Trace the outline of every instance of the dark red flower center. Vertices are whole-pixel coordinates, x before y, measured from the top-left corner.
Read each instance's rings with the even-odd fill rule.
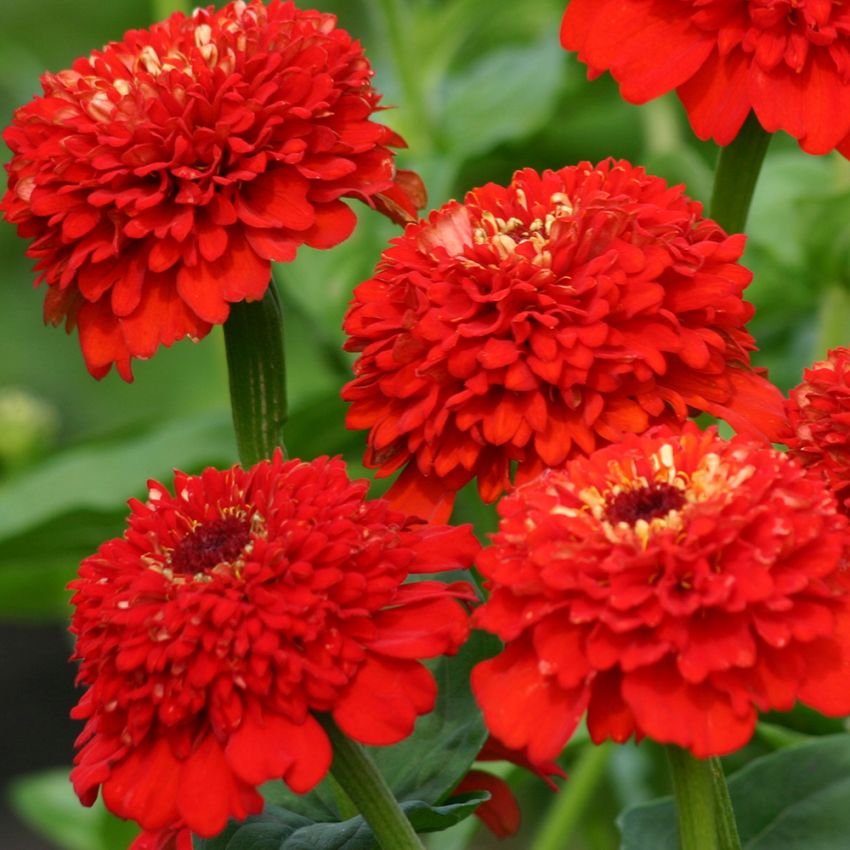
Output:
[[[606,516],[609,521],[616,524],[622,522],[633,525],[639,520],[649,521],[654,518],[664,516],[673,510],[679,509],[685,503],[685,497],[681,490],[668,483],[653,483],[647,486],[619,493],[609,501]]]
[[[202,573],[219,565],[237,560],[242,554],[250,539],[250,527],[247,519],[231,516],[200,525],[180,541],[172,553],[171,566],[173,572],[192,574]]]

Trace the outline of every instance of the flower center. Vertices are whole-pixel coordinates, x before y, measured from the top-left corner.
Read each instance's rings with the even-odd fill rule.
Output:
[[[248,520],[233,515],[198,526],[178,543],[171,556],[171,568],[174,573],[192,574],[203,573],[222,563],[228,563],[237,560],[243,553],[250,540],[250,526]]]
[[[681,490],[666,482],[656,482],[643,487],[618,493],[609,501],[605,517],[613,524],[623,522],[633,526],[640,520],[648,522],[655,518],[666,516],[671,511],[679,509],[685,503],[685,496]]]

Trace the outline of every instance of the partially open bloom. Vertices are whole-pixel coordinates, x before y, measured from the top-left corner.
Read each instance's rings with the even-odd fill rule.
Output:
[[[578,58],[588,65],[591,79],[608,70],[619,83],[624,99],[640,104],[675,89],[687,111],[696,136],[725,145],[734,139],[751,109],[767,132],[782,130],[796,138],[807,153],[823,154],[838,146],[845,155],[850,154],[850,6],[829,0],[570,0],[562,22],[561,41],[566,49],[578,51]]]
[[[131,358],[149,358],[160,344],[169,345],[184,337],[199,339],[228,317],[230,303],[262,299],[270,280],[270,261],[291,261],[302,244],[327,249],[349,236],[356,216],[340,198],[357,197],[399,218],[414,218],[418,179],[408,171],[396,183],[392,147],[403,143],[391,130],[370,120],[380,101],[370,82],[372,71],[359,44],[327,14],[298,10],[291,2],[235,1],[220,10],[198,8],[190,18],[179,13],[147,30],[129,31],[123,39],[76,61],[71,69],[42,77],[44,94],[18,110],[3,137],[14,154],[8,165],[9,187],[0,207],[21,236],[32,240],[27,252],[47,287],[45,321],[78,328],[87,369],[99,379],[115,364],[122,377],[131,380]]]
[[[842,347],[829,351],[826,359],[805,370],[803,382],[791,391],[788,406],[788,415],[792,431],[784,441],[798,460],[813,471],[823,475],[836,496],[841,510],[850,514],[850,350]]]
[[[490,798],[476,808],[475,815],[498,837],[506,837],[517,833],[521,823],[521,813],[519,804],[509,784],[502,778],[488,771],[472,768],[454,791],[460,793],[484,790],[490,793]],[[553,760],[538,764],[532,764],[523,751],[511,750],[490,736],[475,761],[507,761],[534,773],[554,791],[558,791],[552,777],[566,778],[566,774]]]
[[[694,411],[706,411],[727,420],[736,428],[775,438],[784,419],[782,394],[749,365],[754,343],[744,327],[754,309],[741,298],[752,274],[738,263],[745,243],[742,235],[729,236],[681,190],[624,161],[607,160],[595,166],[586,162],[556,171],[519,170],[508,187],[487,184],[412,225],[385,251],[374,277],[357,287],[346,321],[347,349],[362,352],[343,397],[351,402],[347,426],[370,429],[366,463],[386,476],[406,466],[390,493],[404,511],[445,519],[455,491],[476,476],[482,499],[492,502],[509,484],[513,463],[518,484],[577,455],[660,423],[679,425]]]
[[[109,541],[82,563],[79,578],[72,582],[78,682],[89,687],[72,714],[86,721],[71,778],[82,802],[91,805],[101,787],[105,805],[119,816],[137,821],[150,834],[143,839],[179,850],[183,826],[204,837],[218,833],[230,817],[241,819],[263,808],[257,785],[280,777],[296,792],[307,792],[325,776],[331,761],[330,743],[313,713],[328,712],[347,735],[366,744],[391,744],[409,735],[418,716],[431,710],[435,697],[435,680],[419,660],[456,651],[467,635],[467,616],[460,600],[474,597],[469,585],[428,580],[405,583],[409,575],[468,567],[478,547],[468,527],[423,526],[390,509],[386,501],[365,501],[366,482],[349,482],[342,460],[283,461],[280,454],[249,469],[206,470],[201,476],[175,475],[175,495],[152,481],[147,502],[133,501],[125,536]]]
[[[505,651],[473,669],[473,687],[491,733],[510,747],[526,749],[532,762],[556,757],[585,713],[593,741],[649,738],[689,749],[697,758],[730,753],[747,743],[754,729],[757,711],[790,709],[797,699],[828,715],[839,716],[850,712],[850,579],[846,565],[848,526],[824,484],[788,456],[762,443],[719,439],[714,428],[702,433],[691,423],[678,435],[663,427],[572,461],[561,471],[548,471],[500,502],[501,527],[477,562],[491,589],[490,599],[476,611],[475,622],[505,640]]]

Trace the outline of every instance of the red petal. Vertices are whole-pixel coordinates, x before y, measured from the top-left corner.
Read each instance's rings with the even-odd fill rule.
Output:
[[[496,658],[478,664],[472,671],[472,685],[475,696],[484,713],[485,721],[492,734],[512,749],[526,749],[532,762],[543,762],[554,758],[559,754],[577,726],[587,704],[588,690],[582,687],[569,690],[561,688],[554,677],[541,674],[539,660],[527,640],[521,640],[510,645]]]
[[[622,681],[623,698],[633,713],[639,733],[662,743],[671,743],[689,749],[698,759],[731,753],[745,745],[752,735],[756,720],[756,710],[748,703],[745,715],[739,716],[734,709],[731,697],[710,684],[690,685],[681,678],[672,661],[624,674]]]
[[[263,809],[263,799],[257,792],[240,781],[228,765],[221,745],[212,734],[208,732],[183,764],[176,795],[181,816],[191,831],[203,837],[211,837],[222,831],[230,816],[240,820]]]
[[[564,629],[561,613],[545,619],[534,628],[533,637],[534,647],[541,664],[546,665],[551,675],[556,676],[560,686],[566,689],[574,688],[582,684],[591,672],[585,649],[585,630],[575,627]]]
[[[562,23],[562,40],[573,42],[568,32],[576,20],[583,33],[578,57],[594,69],[609,69],[620,84],[623,97],[632,103],[642,103],[677,88],[698,71],[713,49],[715,41],[711,33],[704,33],[692,24],[690,11],[675,6],[648,4],[642,0],[625,0],[616,3],[598,4],[601,8],[591,21],[587,22],[587,6],[569,4]]]
[[[157,738],[150,745],[135,748],[119,763],[113,767],[111,775],[103,784],[102,790],[104,802],[108,809],[120,817],[135,820],[146,830],[158,830],[170,826],[179,820],[177,796],[180,785],[180,763],[171,752],[168,742],[163,738]]]
[[[618,743],[622,743],[629,739],[636,732],[634,718],[631,711],[622,698],[620,687],[621,677],[619,671],[610,671],[597,675],[593,681],[591,698],[588,706],[587,723],[589,733],[593,741],[598,744],[609,738]]]
[[[307,198],[311,182],[290,168],[282,168],[263,175],[245,185],[236,197],[236,209],[239,216],[246,224],[257,227],[286,228],[299,231],[308,229],[315,221],[315,213],[312,205]]]
[[[409,463],[386,493],[385,497],[395,509],[435,524],[447,523],[450,518],[457,492],[447,488],[445,480],[434,474],[427,476],[421,474],[415,462]]]
[[[258,785],[272,779],[283,778],[296,793],[306,793],[322,780],[330,768],[332,753],[328,738],[315,719],[309,713],[303,723],[295,723],[277,714],[263,713],[258,707],[245,714],[242,725],[229,739],[225,751],[227,762],[243,781],[251,785]]]
[[[376,210],[384,215],[397,224],[403,225],[417,220],[419,211],[425,208],[427,204],[427,193],[424,183],[417,173],[409,170],[397,170],[393,185],[388,189],[373,196],[372,200]]]
[[[378,632],[377,637],[369,642],[369,650],[396,658],[428,658],[457,651],[469,633],[468,618],[462,607],[453,599],[444,598],[380,611],[371,618]]]
[[[805,645],[806,670],[800,688],[800,699],[808,705],[829,716],[843,716],[850,713],[850,613],[845,602],[843,610],[837,614],[834,630],[830,640],[821,640]]]
[[[737,432],[772,442],[779,442],[787,435],[789,426],[785,409],[784,397],[778,388],[761,375],[753,371],[742,369],[729,369],[727,373],[733,390],[731,398],[723,404],[706,404],[705,409],[709,413],[727,421]]]
[[[417,662],[370,656],[358,671],[354,680],[333,710],[333,716],[340,728],[348,735],[366,744],[385,745],[395,743],[407,737],[412,732],[417,716],[432,710],[436,696],[436,686],[430,672]]]
[[[503,838],[513,834],[519,829],[521,817],[519,806],[510,787],[505,780],[480,770],[470,770],[455,790],[454,794],[459,794],[483,790],[490,793],[490,799],[478,806],[474,813],[498,837]]]
[[[727,145],[735,138],[751,108],[751,102],[748,88],[749,64],[742,51],[734,50],[722,58],[716,50],[689,81],[680,86],[677,91],[688,113],[691,125],[696,135],[703,140],[712,139],[721,145]]]
[[[313,248],[322,249],[332,248],[349,237],[357,224],[357,218],[353,211],[344,203],[340,201],[335,201],[316,207],[315,223],[303,235],[305,243]]]
[[[133,380],[130,364],[130,354],[118,321],[106,304],[106,298],[94,304],[82,303],[76,314],[76,321],[79,329],[80,343],[87,368],[94,377],[99,379],[105,376],[114,363],[122,377],[129,382]]]
[[[134,313],[120,322],[128,350],[133,357],[146,358],[151,357],[160,344],[168,346],[181,339],[189,337],[197,341],[209,334],[210,324],[199,319],[178,295],[172,276],[167,274],[156,275],[148,274],[141,303]]]
[[[750,88],[754,108],[762,125],[770,132],[784,130],[799,140],[802,148],[810,154],[820,155],[831,151],[850,130],[850,87],[843,82],[826,51],[811,49],[809,60],[800,74],[781,63],[769,72],[762,70],[756,62],[753,66]]]

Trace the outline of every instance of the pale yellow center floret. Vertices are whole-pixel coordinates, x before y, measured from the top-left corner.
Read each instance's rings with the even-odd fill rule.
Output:
[[[514,254],[519,243],[530,242],[536,252],[532,262],[547,267],[551,264],[551,254],[548,249],[552,228],[557,221],[571,215],[574,210],[572,203],[565,193],[555,193],[549,198],[553,209],[543,218],[537,217],[528,224],[522,219],[514,216],[504,219],[487,210],[482,213],[479,225],[473,229],[473,237],[476,244],[490,243],[501,260],[505,259]],[[521,188],[517,188],[515,193],[517,205],[527,210],[528,202],[524,192]]]

